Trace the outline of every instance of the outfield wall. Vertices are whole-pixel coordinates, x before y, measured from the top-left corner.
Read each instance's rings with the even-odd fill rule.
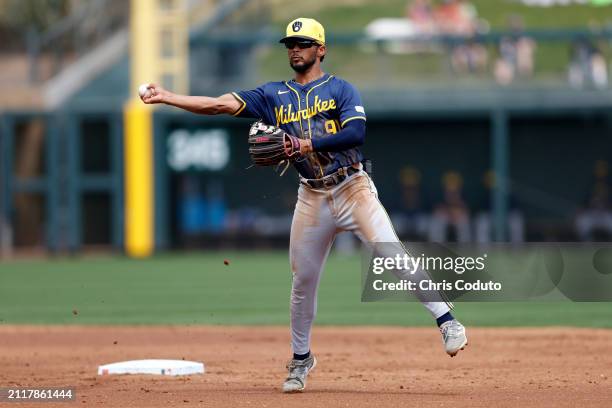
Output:
[[[362,151],[374,161],[374,175],[381,199],[392,215],[410,214],[414,209],[406,206],[406,190],[410,190],[410,177],[417,174],[421,213],[431,213],[444,198],[444,183],[450,171],[458,174],[462,183],[461,194],[472,216],[483,210],[498,216],[505,239],[504,222],[510,210],[519,208],[525,218],[526,238],[532,240],[575,240],[574,217],[588,198],[593,185],[593,168],[597,160],[611,161],[612,114],[603,102],[589,106],[560,106],[537,109],[458,109],[406,109],[386,112],[375,108],[369,112],[367,143]],[[2,114],[1,204],[3,248],[43,247],[53,251],[78,250],[84,247],[101,246],[121,250],[124,244],[123,117],[119,111],[72,111],[51,114],[31,112]],[[206,117],[180,113],[175,110],[157,110],[154,115],[154,239],[156,248],[203,247],[225,244],[239,246],[285,246],[298,180],[293,171],[280,178],[270,169],[251,168],[245,141],[249,120],[226,117]],[[484,182],[487,171],[497,168],[507,192],[486,188]]]

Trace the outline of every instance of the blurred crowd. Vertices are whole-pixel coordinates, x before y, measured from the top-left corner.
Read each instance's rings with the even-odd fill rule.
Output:
[[[413,0],[406,5],[406,16],[413,25],[418,35],[443,35],[464,37],[470,39],[480,32],[488,32],[488,23],[478,18],[477,10],[470,2],[461,0],[444,0],[434,6],[430,0]],[[483,45],[475,41],[471,40],[451,45],[450,53],[452,66],[455,72],[474,72],[485,71],[487,64],[487,51]]]
[[[465,197],[463,176],[458,171],[449,171],[444,173],[441,180],[441,198],[429,203],[430,198],[426,196],[421,180],[421,174],[418,169],[411,167],[405,167],[400,174],[400,180],[402,199],[401,210],[395,212],[393,217],[399,233],[413,240],[436,242],[452,242],[467,243],[471,242],[488,243],[494,239],[492,194],[492,190],[495,186],[495,177],[492,171],[486,171],[482,178],[480,199],[472,200],[471,207]],[[525,223],[523,214],[519,209],[514,198],[509,196],[509,210],[505,225],[507,240],[513,243],[520,243],[525,241]]]
[[[471,206],[465,198],[462,175],[455,171],[446,172],[441,179],[442,198],[429,205],[422,185],[420,171],[412,167],[405,167],[400,174],[400,181],[402,197],[402,208],[394,214],[394,222],[401,234],[414,240],[424,240],[434,242],[446,242],[453,241],[463,243],[473,242],[488,243],[494,239],[492,193],[495,186],[495,174],[488,170],[482,177],[482,192],[480,200],[471,200]],[[593,241],[612,241],[612,199],[610,192],[612,184],[609,174],[609,163],[603,159],[594,162],[592,178],[589,184],[587,196],[577,207],[573,219],[569,216],[566,222],[561,222],[569,231],[558,232],[562,236],[569,237],[568,240]],[[506,240],[512,243],[521,243],[528,239],[525,217],[519,202],[510,185],[508,201],[508,213],[505,222]],[[547,236],[537,236],[536,240],[546,240]]]
[[[609,166],[607,161],[601,160],[597,160],[594,165],[593,178],[588,194],[583,204],[577,213],[575,220],[575,225],[578,236],[581,241],[593,241],[612,240],[612,198],[610,193],[611,184],[609,174]]]
[[[434,4],[429,0],[411,0],[406,7],[406,16],[414,25],[419,33],[424,34],[442,34],[468,36],[474,35],[476,32],[488,29],[488,24],[483,20],[479,20],[477,10],[470,2],[461,0],[444,0],[438,3]]]
[[[492,75],[497,83],[504,86],[532,78],[537,70],[558,70],[560,65],[565,65],[569,84],[576,88],[592,88],[603,89],[609,86],[609,52],[611,44],[603,44],[588,36],[558,42],[568,49],[565,56],[556,54],[559,62],[543,61],[546,50],[538,62],[536,56],[537,51],[547,49],[544,45],[538,46],[536,39],[527,32],[522,16],[516,15],[508,16],[506,28],[501,28],[506,34],[500,38],[484,40],[481,35],[490,33],[490,24],[480,16],[476,7],[468,0],[409,0],[405,6],[404,15],[393,18],[378,18],[366,27],[367,34],[373,39],[400,40],[390,47],[399,52],[434,52],[448,55],[449,65],[453,73],[458,75],[475,74],[480,78]],[[0,3],[0,52],[25,52],[28,47],[30,53],[41,47],[40,54],[62,52],[72,58],[73,48],[89,49],[104,37],[105,27],[127,22],[126,18],[112,18],[111,14],[126,14],[129,3],[121,0],[108,1],[56,0],[6,0]],[[528,6],[551,6],[573,2],[583,4],[610,4],[612,0],[522,0]],[[36,65],[30,68],[30,77],[53,69],[45,65],[60,65],[57,55],[51,63],[44,58],[39,59],[40,68]],[[97,4],[106,8],[104,13],[94,12],[88,21],[74,22],[82,20],[78,11]],[[447,39],[442,46],[436,40],[430,43],[403,41],[415,37],[443,36]],[[41,39],[47,31],[54,39],[61,30],[66,31],[62,37],[48,43]],[[8,73],[12,66],[7,63],[9,59],[5,56],[0,61],[0,69]],[[11,78],[24,74],[19,72],[4,76]],[[602,8],[602,16],[605,23],[605,12],[609,9]],[[65,28],[71,24],[75,26],[71,31]],[[189,4],[197,4],[198,0],[189,0]]]
[[[533,76],[535,69],[535,54],[537,50],[536,40],[527,34],[523,19],[518,15],[512,15],[508,17],[506,34],[496,43],[494,52],[479,40],[478,34],[486,34],[490,28],[487,21],[479,17],[476,7],[468,0],[412,0],[407,3],[405,15],[416,36],[447,36],[454,39],[447,44],[452,71],[456,74],[493,72],[495,80],[501,85],[509,85],[518,79],[528,79]],[[583,36],[573,41],[570,46],[567,70],[569,83],[576,88],[588,87],[603,88],[608,87],[608,64],[599,44],[589,38]],[[496,55],[491,59],[490,54]]]
[[[439,186],[424,186],[421,171],[414,167],[406,166],[399,173],[397,182],[398,188],[399,204],[389,206],[392,220],[401,238],[414,241],[473,243],[485,244],[495,240],[495,222],[493,210],[493,192],[496,184],[495,173],[490,170],[484,173],[477,189],[470,189],[468,200],[464,185],[464,176],[459,172],[453,170],[442,173]],[[289,233],[295,197],[292,191],[282,193],[275,200],[277,212],[273,214],[255,206],[229,208],[224,197],[222,184],[213,180],[201,189],[197,176],[189,175],[182,179],[180,196],[177,209],[179,232],[184,237],[215,234],[234,235],[244,234],[263,237],[285,236]],[[504,221],[505,241],[517,244],[530,240],[612,241],[612,198],[610,194],[611,184],[608,161],[598,160],[594,163],[592,178],[588,185],[588,192],[583,202],[577,205],[574,215],[568,214],[567,219],[558,223],[559,231],[540,231],[539,226],[529,225],[520,200],[512,190],[512,182],[508,199],[507,216]],[[343,234],[338,238],[337,245],[347,251],[356,248],[356,239],[349,234]]]

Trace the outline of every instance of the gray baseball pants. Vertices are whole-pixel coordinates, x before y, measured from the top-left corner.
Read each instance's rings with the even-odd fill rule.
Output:
[[[316,189],[300,184],[290,235],[290,260],[293,277],[290,304],[292,349],[295,354],[306,354],[310,349],[311,330],[317,307],[317,292],[323,266],[332,246],[336,233],[344,231],[352,231],[363,243],[392,242],[397,243],[399,240],[384,208],[378,199],[377,191],[371,179],[364,171],[359,171],[338,185],[328,189]],[[449,305],[444,302],[421,301],[435,319],[450,311]]]

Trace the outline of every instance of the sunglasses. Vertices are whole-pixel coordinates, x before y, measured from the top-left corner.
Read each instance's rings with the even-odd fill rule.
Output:
[[[284,43],[286,48],[288,49],[292,49],[297,45],[299,49],[307,49],[313,47],[311,46],[319,45],[315,42],[311,41],[285,41]]]

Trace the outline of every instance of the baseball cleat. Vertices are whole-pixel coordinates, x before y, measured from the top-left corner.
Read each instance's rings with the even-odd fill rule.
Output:
[[[449,356],[454,357],[459,351],[464,349],[468,342],[464,326],[457,320],[453,319],[442,324],[440,327],[446,352]]]
[[[315,357],[311,354],[306,360],[300,360],[292,359],[287,365],[287,367],[289,374],[283,385],[282,390],[285,393],[300,392],[304,390],[306,383],[306,378],[310,372],[315,368],[317,362]]]

